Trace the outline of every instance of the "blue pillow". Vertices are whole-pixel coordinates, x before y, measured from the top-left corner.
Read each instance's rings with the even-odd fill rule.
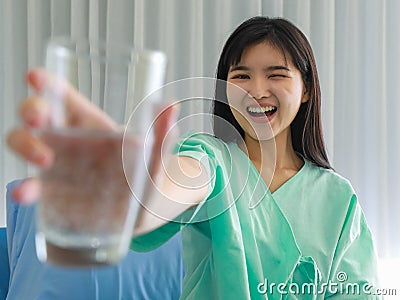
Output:
[[[6,228],[0,228],[0,299],[5,299],[7,295],[8,288],[9,282],[9,275],[10,275],[9,271],[8,254],[7,247]]]
[[[10,191],[19,182],[15,181],[7,185],[7,235],[9,266],[9,285],[7,299],[91,299],[179,299],[181,292],[184,270],[182,258],[182,243],[180,234],[178,234],[158,249],[145,253],[138,253],[130,250],[126,258],[117,265],[98,268],[72,269],[56,267],[41,263],[37,259],[34,239],[35,235],[35,206],[20,206],[12,201]]]

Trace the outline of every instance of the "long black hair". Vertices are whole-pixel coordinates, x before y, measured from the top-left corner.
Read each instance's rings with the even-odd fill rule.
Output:
[[[291,135],[294,150],[310,161],[322,167],[332,169],[327,156],[322,132],[321,115],[321,93],[317,69],[312,49],[306,37],[297,27],[287,20],[282,18],[271,18],[258,16],[243,22],[230,36],[226,42],[220,57],[217,70],[217,80],[213,110],[214,120],[213,124],[215,136],[227,142],[236,140],[239,133],[244,139],[244,132],[234,117],[228,103],[226,92],[226,81],[230,67],[239,63],[243,52],[247,47],[264,42],[268,43],[281,50],[286,60],[291,59],[292,63],[300,72],[309,97],[307,102],[302,103],[296,116],[291,125]]]

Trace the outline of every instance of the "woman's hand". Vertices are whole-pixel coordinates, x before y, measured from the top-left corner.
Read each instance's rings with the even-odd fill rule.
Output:
[[[116,130],[122,127],[115,123],[110,117],[84,97],[69,84],[65,81],[61,81],[42,69],[36,69],[27,73],[27,82],[35,90],[35,95],[23,101],[20,107],[19,113],[22,121],[22,126],[13,130],[8,134],[7,143],[11,149],[28,162],[33,164],[41,168],[47,168],[52,165],[54,158],[54,154],[51,148],[41,141],[39,138],[32,134],[32,129],[40,129],[49,126],[51,118],[50,103],[39,96],[45,89],[57,89],[58,93],[60,88],[65,96],[66,121],[66,126],[107,130]],[[13,190],[13,197],[20,203],[29,203],[33,202],[40,197],[40,181],[34,177],[26,180]],[[164,138],[173,113],[174,109],[167,109],[158,119],[155,126],[156,132],[156,141],[162,141]],[[153,168],[157,169],[159,162],[153,162]],[[156,147],[161,147],[162,143],[156,143]],[[156,150],[156,153],[160,153],[162,149]]]
[[[52,150],[38,138],[32,134],[32,129],[37,129],[44,128],[49,125],[51,114],[49,102],[39,96],[44,89],[61,88],[65,96],[66,118],[66,125],[85,128],[91,128],[115,130],[119,126],[102,111],[86,99],[80,94],[70,85],[66,82],[55,78],[43,69],[35,69],[27,73],[27,83],[35,90],[35,95],[24,100],[20,106],[19,114],[22,121],[22,126],[13,130],[8,134],[7,141],[10,148],[28,162],[33,164],[41,168],[47,168],[51,166],[54,158],[54,154]],[[31,178],[26,180],[20,185],[13,190],[13,196],[15,200],[21,203],[30,203],[36,200],[40,195],[40,183],[38,179]]]
[[[65,94],[66,120],[67,126],[98,129],[105,129],[114,130],[118,128],[118,125],[102,111],[76,91],[73,87],[66,82],[55,78],[42,69],[35,69],[27,73],[27,82],[34,90],[36,94],[22,102],[19,112],[23,127],[14,129],[9,133],[7,141],[10,148],[29,162],[43,168],[51,166],[53,158],[53,154],[50,148],[43,144],[39,139],[32,135],[32,129],[36,129],[43,128],[49,125],[51,114],[49,103],[38,95],[43,92],[44,88],[48,89],[57,88],[58,93],[61,89],[64,96]]]

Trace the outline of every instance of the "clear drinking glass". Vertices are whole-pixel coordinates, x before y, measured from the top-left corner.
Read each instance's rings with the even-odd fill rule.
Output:
[[[161,96],[148,97],[142,110],[132,122],[136,125],[134,130],[111,131],[107,130],[75,128],[66,126],[65,103],[70,94],[65,87],[66,82],[74,87],[80,94],[104,109],[113,119],[122,124],[142,99],[163,84],[167,59],[163,53],[149,50],[137,51],[129,47],[86,40],[76,41],[58,37],[49,42],[46,54],[46,68],[53,76],[43,92],[43,97],[50,102],[52,111],[51,125],[37,134],[55,151],[55,161],[52,167],[41,171],[40,176],[43,185],[42,198],[38,203],[36,246],[39,260],[53,264],[68,266],[85,266],[115,264],[127,254],[140,204],[137,198],[142,196],[147,184],[147,158],[151,158],[152,140],[149,135],[155,107]],[[133,194],[127,181],[135,183],[135,189]]]

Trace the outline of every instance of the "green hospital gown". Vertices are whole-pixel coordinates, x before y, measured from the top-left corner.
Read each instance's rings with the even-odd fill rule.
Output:
[[[377,296],[367,295],[364,291],[372,291],[377,285],[377,273],[376,256],[371,234],[353,189],[348,181],[332,171],[317,166],[306,160],[302,168],[276,191],[271,194],[255,167],[244,152],[234,143],[227,144],[211,136],[200,134],[194,134],[178,144],[175,151],[178,155],[191,157],[200,161],[208,170],[210,177],[208,197],[195,208],[188,210],[172,221],[153,231],[134,238],[131,244],[132,250],[147,251],[159,246],[175,234],[178,230],[182,230],[185,277],[181,299],[326,299],[382,299]]]

